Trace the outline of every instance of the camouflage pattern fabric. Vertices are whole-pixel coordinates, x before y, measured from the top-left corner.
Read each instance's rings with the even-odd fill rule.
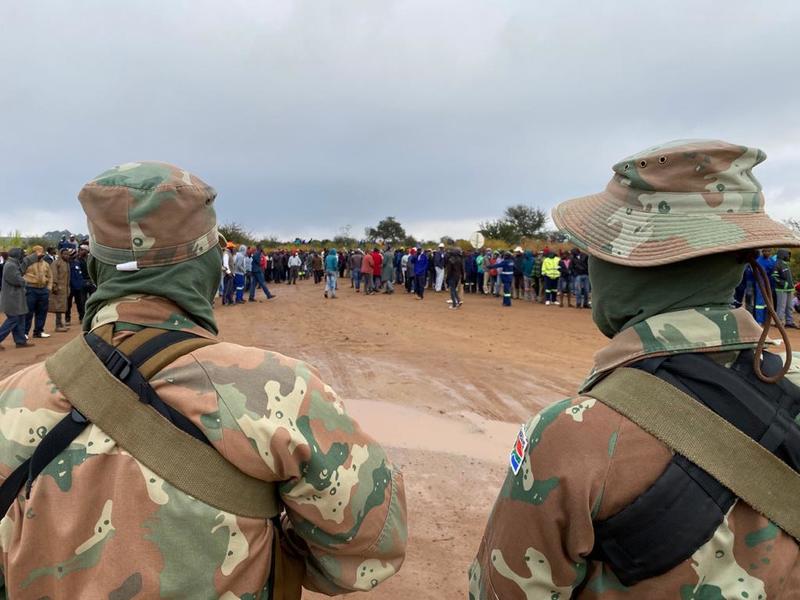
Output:
[[[371,589],[398,571],[403,561],[407,535],[403,479],[382,450],[348,415],[342,402],[309,364],[271,352],[224,342],[195,351],[175,361],[154,377],[151,384],[162,399],[192,420],[223,456],[251,476],[278,484],[293,539],[300,538],[307,547],[305,587],[330,594]],[[38,476],[28,500],[22,494],[0,523],[3,592],[10,598],[176,598],[242,600],[266,599],[274,529],[271,522],[224,513],[180,492],[146,468],[92,424]],[[48,378],[43,364],[36,364],[0,382],[0,473],[5,477],[30,455],[43,437],[71,408]],[[99,324],[116,319],[166,327],[191,329],[178,308],[153,297],[132,297],[113,302],[96,317]],[[129,334],[123,326],[117,340]]]
[[[800,587],[800,549],[795,541],[743,502],[737,502],[712,537],[692,557],[665,574],[626,588],[603,563],[584,559],[594,545],[593,521],[608,518],[640,496],[659,476],[672,458],[671,450],[633,423],[593,398],[580,396],[559,401],[540,412],[523,427],[527,446],[521,467],[516,475],[510,468],[490,517],[478,554],[469,571],[469,600],[664,599],[689,600],[755,600],[796,598]],[[732,364],[740,349],[755,347],[761,329],[744,309],[708,312],[701,309],[680,311],[654,317],[622,332],[597,354],[592,378],[643,357],[702,350],[722,364]],[[800,368],[794,367],[787,377],[800,385]]]
[[[216,246],[219,240],[214,209],[215,190],[193,174],[170,164],[155,162],[134,162],[117,166],[101,174],[85,185],[79,193],[79,199],[86,214],[90,233],[90,250],[93,256],[104,263],[114,265],[126,265],[126,270],[174,264],[199,256]]]
[[[603,192],[563,202],[551,212],[556,226],[569,236],[570,240],[590,254],[607,261],[630,266],[647,266],[667,264],[709,254],[749,248],[800,246],[800,238],[783,225],[773,221],[764,213],[764,198],[761,185],[751,171],[767,157],[761,150],[714,140],[679,140],[651,147],[613,165],[614,176]]]

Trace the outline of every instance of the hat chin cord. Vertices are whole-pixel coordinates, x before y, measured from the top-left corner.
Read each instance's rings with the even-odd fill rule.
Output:
[[[792,350],[786,329],[779,319],[775,310],[768,276],[763,268],[752,255],[746,258],[753,271],[756,281],[765,303],[768,314],[754,354],[754,361],[753,365],[756,376],[765,383],[776,383],[785,376],[791,366],[792,360]],[[771,377],[766,376],[761,369],[761,361],[766,341],[773,323],[777,327],[786,349],[786,356],[783,367],[779,373]]]

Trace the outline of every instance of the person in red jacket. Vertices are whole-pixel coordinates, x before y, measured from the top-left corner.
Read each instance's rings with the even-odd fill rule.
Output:
[[[364,290],[366,294],[371,294],[375,291],[373,279],[375,268],[374,258],[372,253],[366,251],[361,263],[361,278],[364,283]]]
[[[382,272],[383,256],[377,248],[374,248],[371,254],[373,258],[374,263],[373,272],[373,290],[376,291],[380,289],[381,285],[381,276]]]

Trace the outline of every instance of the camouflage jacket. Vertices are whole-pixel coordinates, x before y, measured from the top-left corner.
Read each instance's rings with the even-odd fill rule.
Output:
[[[253,477],[278,484],[289,525],[308,547],[305,587],[330,594],[354,590],[369,590],[401,568],[406,544],[406,512],[402,476],[389,462],[384,451],[347,414],[342,402],[311,366],[270,351],[220,342],[179,358],[150,380],[159,397],[192,420],[225,458]],[[223,598],[227,600],[265,598],[274,529],[271,522],[223,513],[181,492],[146,468],[92,424],[35,481],[29,501],[22,494],[0,523],[4,598]],[[32,453],[39,441],[71,408],[51,382],[41,362],[0,381],[0,474],[5,477]],[[116,321],[118,341],[139,325],[188,330],[210,337],[170,303],[154,297],[126,297],[100,310],[93,325]]]
[[[586,559],[594,544],[593,521],[608,518],[635,500],[659,477],[673,456],[669,449],[641,428],[598,401],[583,395],[558,402],[540,412],[523,427],[529,443],[517,475],[510,469],[490,517],[478,554],[469,571],[469,600],[597,599],[763,600],[767,598],[800,598],[800,553],[796,542],[743,502],[737,501],[711,539],[684,562],[662,575],[625,588],[603,563]],[[703,351],[719,358],[737,356],[734,351],[754,347],[762,330],[744,309],[690,310],[655,316],[620,333],[595,358],[596,364],[584,388],[604,373],[645,356]],[[795,367],[790,377],[800,384],[800,371]]]

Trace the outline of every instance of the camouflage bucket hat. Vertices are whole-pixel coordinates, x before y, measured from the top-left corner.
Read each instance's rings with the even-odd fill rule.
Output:
[[[643,267],[673,263],[704,255],[744,249],[784,246],[800,246],[800,238],[765,214],[762,187],[750,171],[767,157],[761,150],[714,140],[681,140],[655,146],[622,160],[613,166],[614,176],[603,192],[563,202],[553,210],[552,217],[555,223],[575,244],[598,258],[622,265]]]
[[[99,175],[83,187],[78,197],[86,214],[90,233],[90,250],[93,256],[104,263],[116,265],[119,271],[176,264],[204,254],[219,243],[214,206],[216,191],[194,175],[173,165],[157,162],[134,162],[117,166]]]

